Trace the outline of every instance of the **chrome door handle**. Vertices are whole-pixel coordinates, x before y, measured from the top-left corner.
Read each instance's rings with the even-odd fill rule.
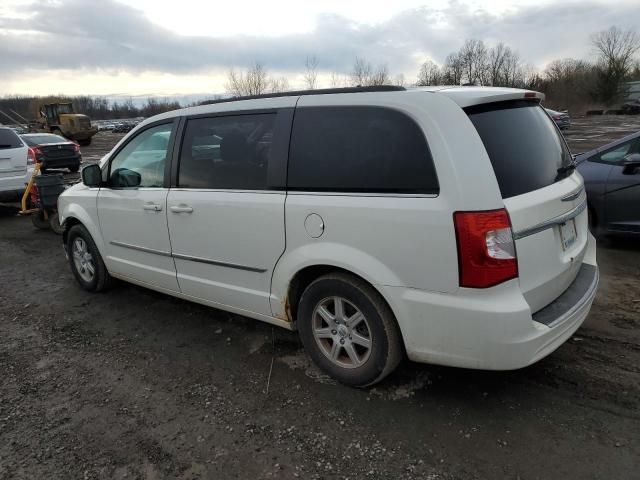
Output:
[[[157,212],[162,211],[162,206],[158,204],[150,203],[146,203],[143,205],[143,209],[146,210],[155,211]]]
[[[193,208],[189,206],[182,204],[179,205],[172,206],[171,205],[170,210],[175,213],[191,213],[193,212]]]

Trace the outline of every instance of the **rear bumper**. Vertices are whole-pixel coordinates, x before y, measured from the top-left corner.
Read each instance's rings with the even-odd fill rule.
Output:
[[[455,296],[396,287],[380,287],[395,313],[402,332],[408,357],[413,361],[468,368],[495,370],[512,370],[527,366],[538,361],[551,353],[571,337],[587,317],[597,290],[598,280],[598,270],[595,264],[595,242],[591,236],[589,248],[594,255],[587,255],[578,276],[566,291],[546,307],[533,315],[521,292],[516,279],[486,290],[460,289]]]
[[[51,158],[53,159],[45,158],[42,161],[42,168],[70,168],[79,167],[82,161],[82,155],[75,155],[67,157],[59,158]]]

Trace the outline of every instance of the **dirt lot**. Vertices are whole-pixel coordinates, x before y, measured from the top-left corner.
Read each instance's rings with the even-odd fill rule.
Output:
[[[124,284],[105,294],[87,294],[75,284],[62,253],[60,238],[49,232],[35,231],[27,218],[16,217],[14,206],[0,207],[0,479],[180,478],[255,479],[277,478],[422,479],[637,479],[640,460],[640,248],[637,240],[602,241],[598,246],[602,283],[589,319],[573,338],[548,358],[522,371],[494,373],[404,363],[396,374],[374,389],[356,390],[334,384],[309,364],[295,335],[257,322]],[[575,150],[621,135],[625,128],[640,128],[640,118],[630,127],[619,125],[624,119],[583,119],[567,134]],[[118,139],[113,134],[100,134],[92,147],[84,149],[85,159],[98,158]]]

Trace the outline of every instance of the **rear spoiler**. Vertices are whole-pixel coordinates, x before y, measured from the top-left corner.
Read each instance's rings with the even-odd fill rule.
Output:
[[[539,92],[520,89],[483,87],[449,87],[437,91],[437,93],[444,94],[450,98],[463,108],[479,105],[514,100],[523,100],[534,101],[539,103],[545,99],[545,95]]]

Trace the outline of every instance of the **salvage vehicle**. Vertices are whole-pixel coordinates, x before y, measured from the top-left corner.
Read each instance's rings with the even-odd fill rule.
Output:
[[[33,163],[29,163],[28,148],[13,128],[0,126],[0,200],[12,201],[16,200],[23,191],[30,175],[29,169],[33,170]]]
[[[518,89],[475,87],[428,87],[412,89],[391,86],[316,90],[220,101],[157,115],[136,126],[99,164],[83,168],[82,182],[66,190],[57,201],[70,268],[82,289],[98,292],[120,279],[182,298],[298,331],[305,349],[318,366],[338,381],[355,386],[373,385],[392,372],[405,355],[414,361],[477,369],[506,370],[528,366],[554,351],[578,329],[589,312],[598,281],[594,238],[589,234],[584,186],[565,141],[540,104],[543,94]]]
[[[77,143],[53,134],[37,133],[35,134],[25,134],[20,136],[29,147],[29,155],[35,163],[41,164],[40,169],[44,174],[48,170],[66,168],[71,172],[78,172],[82,161],[81,149]]]
[[[602,234],[640,234],[640,131],[618,140],[577,156],[578,170],[584,178],[587,194],[591,228],[594,232]]]
[[[561,130],[569,129],[571,123],[569,115],[567,111],[561,112],[545,108],[546,111]]]

